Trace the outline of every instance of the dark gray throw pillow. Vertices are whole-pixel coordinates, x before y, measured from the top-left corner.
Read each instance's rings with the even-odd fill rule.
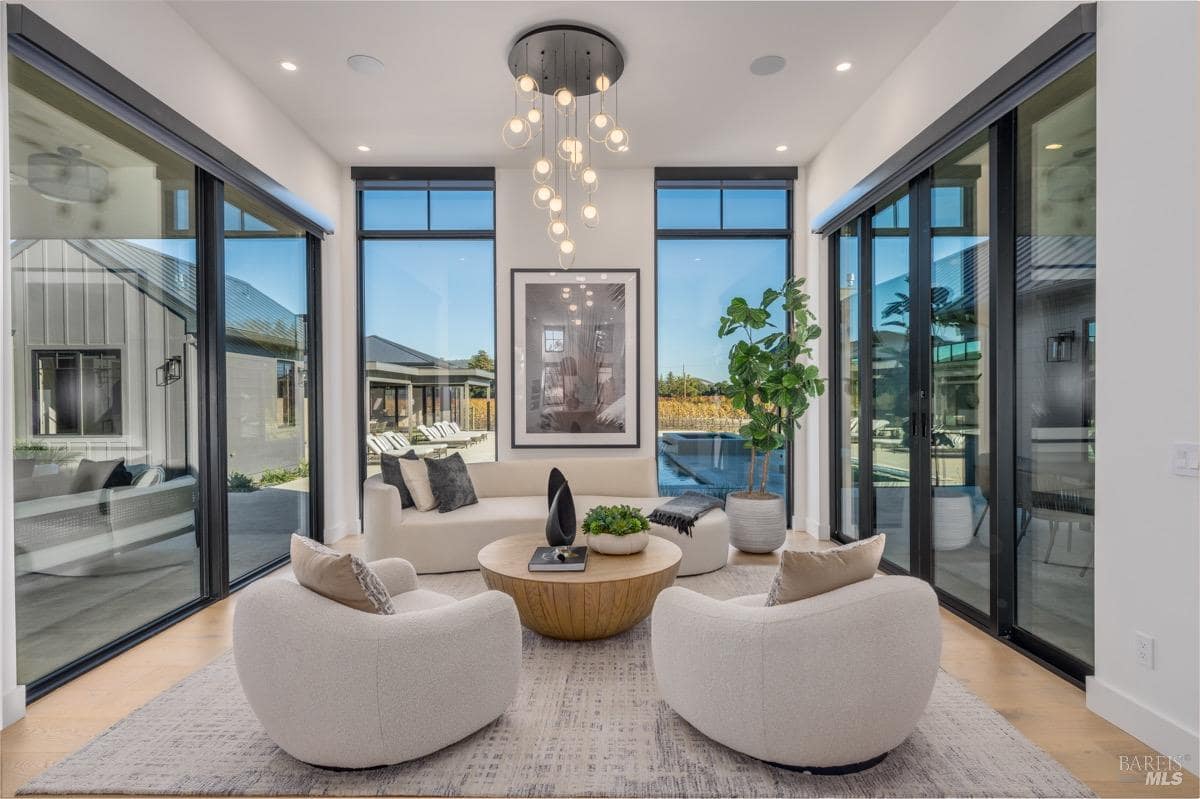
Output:
[[[464,461],[458,452],[448,457],[440,459],[426,458],[425,462],[432,491],[436,500],[439,512],[448,512],[478,502],[471,479]]]
[[[412,495],[404,481],[399,463],[400,458],[412,460],[419,459],[414,450],[410,449],[401,456],[385,453],[380,456],[382,481],[397,488],[401,498],[402,508],[406,509],[415,506]]]
[[[124,458],[104,461],[94,461],[83,458],[76,467],[71,487],[71,493],[79,493],[98,490],[106,487],[116,468],[124,466]]]

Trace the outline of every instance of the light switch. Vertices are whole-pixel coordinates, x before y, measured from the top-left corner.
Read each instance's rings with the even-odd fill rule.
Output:
[[[1200,477],[1200,444],[1192,442],[1176,442],[1171,447],[1171,472],[1176,475],[1188,477]]]

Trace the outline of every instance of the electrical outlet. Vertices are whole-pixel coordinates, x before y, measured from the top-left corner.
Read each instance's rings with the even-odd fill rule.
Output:
[[[1148,669],[1154,670],[1154,638],[1143,633],[1135,632],[1135,658],[1138,664]]]
[[[1187,477],[1200,477],[1200,444],[1192,442],[1176,442],[1171,445],[1170,464],[1171,474]]]

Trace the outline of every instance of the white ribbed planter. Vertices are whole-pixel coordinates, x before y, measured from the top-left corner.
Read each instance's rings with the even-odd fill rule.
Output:
[[[725,511],[730,523],[730,543],[739,550],[750,553],[764,553],[771,552],[783,546],[786,539],[786,508],[783,497],[772,494],[752,497],[741,493],[732,493],[726,496]]]
[[[612,555],[623,555],[634,554],[642,551],[647,547],[649,540],[649,533],[645,531],[623,536],[618,536],[607,534],[587,534],[587,542],[590,549],[603,554]]]

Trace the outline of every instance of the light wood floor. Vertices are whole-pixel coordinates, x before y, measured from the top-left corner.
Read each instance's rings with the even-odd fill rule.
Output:
[[[1102,797],[1200,797],[1200,785],[1190,773],[1180,786],[1146,786],[1140,781],[1123,781],[1118,756],[1155,754],[1152,750],[1086,709],[1083,692],[952,614],[943,611],[943,667]],[[231,646],[230,627],[237,594],[204,610],[33,703],[26,718],[0,733],[0,796],[10,797],[22,784],[78,748],[100,732],[181,679],[217,657]],[[819,548],[828,545],[805,534],[791,533],[788,546],[798,549]],[[734,551],[730,563],[777,563],[778,555],[749,555]],[[362,540],[355,535],[337,543],[339,548],[358,552]]]

